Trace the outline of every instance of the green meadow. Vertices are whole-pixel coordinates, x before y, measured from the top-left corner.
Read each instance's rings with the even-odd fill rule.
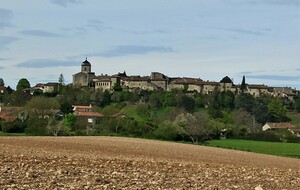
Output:
[[[214,140],[208,141],[206,142],[208,146],[218,147],[238,150],[251,152],[281,156],[287,157],[300,158],[300,144],[298,143],[289,143],[275,142],[255,141],[247,140],[227,139],[224,139],[220,140]]]

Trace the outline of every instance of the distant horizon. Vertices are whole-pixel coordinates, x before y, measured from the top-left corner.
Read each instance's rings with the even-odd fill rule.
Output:
[[[300,0],[212,0],[208,1],[190,0],[186,1],[158,0],[147,1],[133,0],[114,1],[94,0],[46,0],[42,1],[32,0],[23,1],[13,0],[1,0],[0,9],[0,76],[4,81],[6,85],[15,89],[18,79],[27,78],[31,84],[58,81],[58,77],[62,72],[67,83],[72,83],[72,75],[80,70],[80,64],[87,57],[93,66],[92,70],[98,74],[105,73],[116,73],[125,71],[132,75],[148,75],[153,71],[158,71],[168,76],[192,77],[213,81],[219,81],[226,75],[234,79],[235,83],[241,83],[243,74],[249,84],[264,84],[277,87],[288,87],[300,89]]]

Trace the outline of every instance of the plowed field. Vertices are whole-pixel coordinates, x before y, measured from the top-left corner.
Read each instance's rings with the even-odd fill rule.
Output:
[[[238,151],[168,142],[116,137],[0,137],[0,189],[254,189],[258,190],[265,189],[300,189],[300,160]]]

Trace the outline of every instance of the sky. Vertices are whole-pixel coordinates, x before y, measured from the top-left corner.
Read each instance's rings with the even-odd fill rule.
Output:
[[[27,78],[33,87],[37,83],[58,82],[59,74],[63,74],[66,83],[72,83],[72,75],[80,71],[81,64],[86,58],[92,63],[92,70],[97,75],[106,74],[110,75],[125,71],[129,75],[149,75],[154,71],[161,72],[170,77],[193,77],[211,81],[219,81],[225,76],[232,78],[235,84],[241,83],[244,74],[246,78],[246,83],[253,84],[265,84],[269,86],[290,87],[300,89],[300,0],[154,0],[148,1],[132,0],[0,0],[0,78],[4,79],[5,85],[15,89],[17,82],[22,78]]]

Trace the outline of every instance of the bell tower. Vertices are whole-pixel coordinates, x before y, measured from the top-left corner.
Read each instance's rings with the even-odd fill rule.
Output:
[[[88,74],[86,73],[91,73],[91,65],[89,61],[88,62],[86,57],[86,59],[83,63],[82,61],[81,70],[81,72]]]

